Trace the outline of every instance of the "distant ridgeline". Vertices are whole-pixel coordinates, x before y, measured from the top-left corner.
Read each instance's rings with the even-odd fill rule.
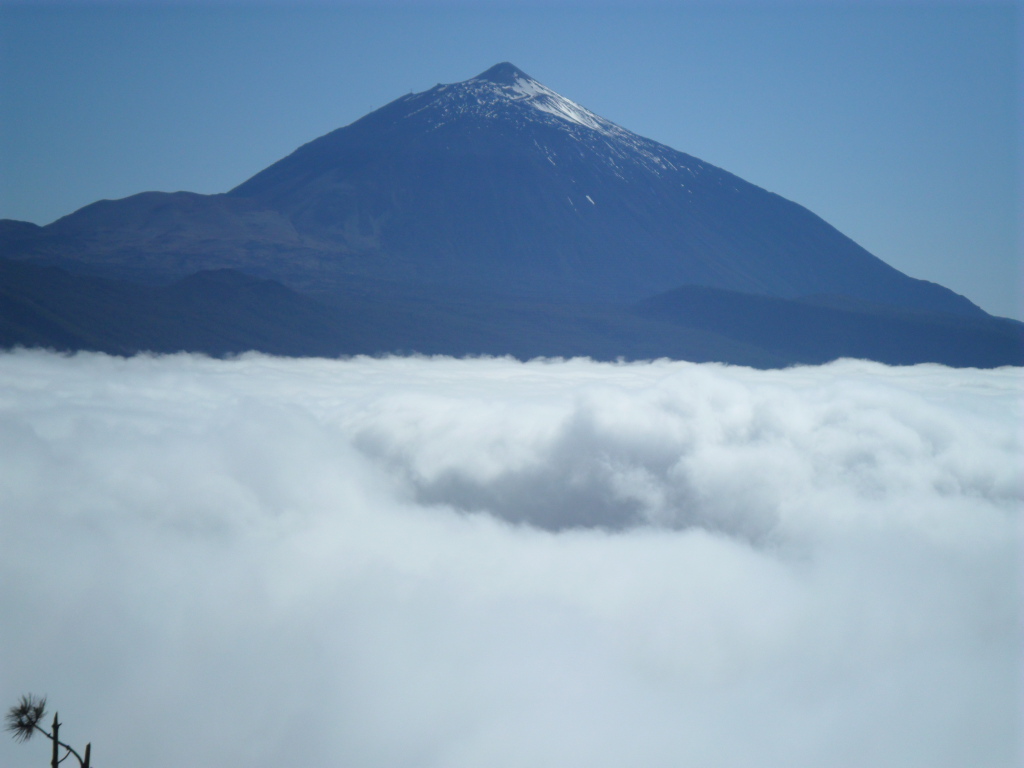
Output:
[[[610,123],[504,62],[467,81],[402,97],[354,123],[314,140],[225,194],[149,193],[94,203],[47,226],[0,220],[0,344],[115,353],[193,351],[219,355],[252,350],[291,356],[405,353],[536,356],[589,356],[599,359],[673,358],[771,367],[857,357],[895,364],[926,362],[983,367],[1024,364],[1024,324],[991,315],[942,286],[908,277],[879,260],[812,213],[729,173]]]

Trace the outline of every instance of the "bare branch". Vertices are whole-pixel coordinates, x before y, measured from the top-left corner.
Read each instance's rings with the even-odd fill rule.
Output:
[[[46,697],[37,698],[29,694],[21,697],[17,705],[10,708],[6,716],[6,729],[12,732],[12,737],[19,742],[27,741],[37,730],[53,743],[53,757],[51,765],[59,765],[72,754],[82,768],[88,768],[89,764],[91,744],[87,745],[85,759],[72,747],[59,739],[57,714],[54,714],[53,733],[46,731],[39,723],[45,714]],[[58,747],[66,749],[65,755],[58,759]]]

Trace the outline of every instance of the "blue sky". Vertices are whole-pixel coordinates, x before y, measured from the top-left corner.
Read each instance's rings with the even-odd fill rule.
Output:
[[[411,91],[468,78],[507,59],[543,83],[622,126],[710,162],[811,209],[879,257],[912,276],[943,283],[996,314],[1024,318],[1022,301],[1020,7],[1014,3],[684,2],[330,2],[222,2],[0,3],[0,216],[45,224],[97,199],[122,197],[145,190],[224,192],[299,146]]]

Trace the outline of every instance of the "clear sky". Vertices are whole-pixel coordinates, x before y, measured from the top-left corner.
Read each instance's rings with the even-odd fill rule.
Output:
[[[224,192],[299,146],[409,92],[470,78],[498,61],[509,60],[542,83],[629,129],[710,162],[811,209],[879,257],[912,276],[942,283],[996,314],[1024,319],[1022,295],[1021,7],[1013,2],[722,2],[511,2],[498,0],[357,2],[296,0],[184,2],[0,2],[0,216],[45,224],[97,199],[118,198],[146,190]]]

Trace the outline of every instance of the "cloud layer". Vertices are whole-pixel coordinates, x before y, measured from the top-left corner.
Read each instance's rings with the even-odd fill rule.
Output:
[[[276,766],[309,764],[395,767],[610,766],[1017,766],[1021,756],[1021,372],[888,367],[860,362],[765,372],[709,364],[426,359],[282,360],[257,355],[224,362],[189,356],[123,359],[20,352],[0,357],[0,688],[6,707],[23,692],[48,693],[75,745],[92,739],[97,766]],[[2,742],[0,764],[20,768],[47,759],[44,744]]]

